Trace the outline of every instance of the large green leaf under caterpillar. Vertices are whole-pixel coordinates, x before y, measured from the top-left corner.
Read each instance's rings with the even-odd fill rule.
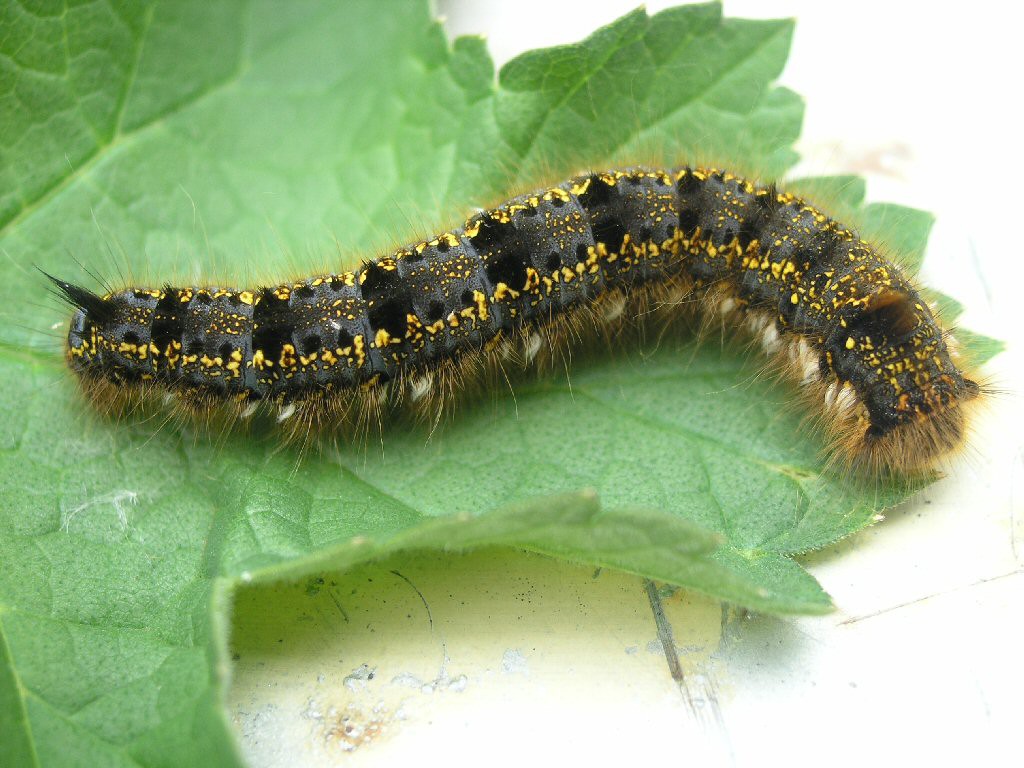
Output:
[[[422,1],[383,15],[378,3],[292,4],[286,20],[271,3],[197,2],[82,7],[54,17],[7,9],[3,89],[23,107],[0,113],[0,300],[10,321],[0,326],[0,472],[5,490],[0,503],[0,763],[232,764],[236,759],[221,708],[230,595],[238,584],[345,566],[396,550],[505,544],[635,571],[763,610],[815,613],[829,608],[828,597],[789,556],[822,546],[867,524],[877,510],[903,499],[911,488],[849,489],[822,475],[817,444],[800,433],[785,390],[771,387],[737,351],[665,337],[643,351],[589,360],[565,377],[525,382],[469,408],[439,436],[388,432],[383,444],[308,459],[296,473],[294,456],[270,443],[235,437],[218,442],[150,424],[105,424],[84,415],[54,342],[41,333],[63,318],[29,265],[80,278],[76,258],[113,280],[127,264],[137,281],[224,275],[246,284],[356,258],[507,195],[545,170],[569,171],[614,156],[658,149],[666,166],[699,154],[778,176],[791,164],[802,111],[798,96],[770,85],[785,63],[791,24],[723,20],[716,5],[632,13],[578,45],[528,53],[505,67],[497,84],[482,41],[464,37],[450,47]],[[910,260],[918,260],[931,221],[909,212],[889,218],[869,205],[861,219],[897,221],[889,234]],[[818,181],[855,208],[857,184]],[[324,256],[336,236],[347,256]]]

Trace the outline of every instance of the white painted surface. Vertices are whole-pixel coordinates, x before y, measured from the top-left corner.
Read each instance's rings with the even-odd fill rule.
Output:
[[[686,683],[681,687],[671,677],[642,580],[508,551],[403,557],[314,584],[241,595],[236,614],[236,673],[229,704],[253,765],[515,765],[524,764],[798,765],[931,764],[1019,765],[1024,635],[1019,617],[1024,604],[1024,407],[1017,390],[1024,368],[1021,357],[1021,243],[1020,21],[1015,3],[726,2],[728,16],[799,18],[792,56],[781,81],[807,98],[802,173],[858,172],[869,178],[869,198],[925,207],[938,215],[925,270],[927,281],[966,304],[965,326],[1009,339],[1010,349],[989,368],[998,385],[1008,390],[982,418],[972,453],[945,479],[868,531],[804,560],[840,607],[833,615],[815,618],[744,617],[685,591],[661,598]],[[485,32],[499,63],[524,49],[572,41],[630,9],[630,2],[461,2],[443,4],[452,33]]]

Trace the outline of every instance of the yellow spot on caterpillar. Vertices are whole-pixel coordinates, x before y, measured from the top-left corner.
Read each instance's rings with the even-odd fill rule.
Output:
[[[353,340],[353,353],[355,356],[357,366],[360,367],[365,363],[366,357],[364,345],[364,337],[361,335],[356,335]]]
[[[543,195],[543,199],[547,201],[558,200],[565,202],[569,202],[571,198],[569,193],[559,188],[551,188]]]
[[[291,343],[287,343],[282,346],[282,350],[279,358],[279,362],[282,368],[286,371],[292,369],[296,366],[297,360],[295,347]]]
[[[571,193],[578,196],[585,194],[591,185],[591,177],[587,176],[581,183],[574,184],[571,188]]]
[[[492,297],[492,302],[501,302],[510,297],[514,298],[518,297],[519,292],[512,289],[504,282],[498,282]]]
[[[486,296],[482,291],[474,290],[473,293],[473,298],[477,311],[480,320],[483,322],[487,321],[489,318],[488,304]]]
[[[522,290],[528,291],[538,286],[540,281],[538,271],[532,267],[526,267],[526,279]]]

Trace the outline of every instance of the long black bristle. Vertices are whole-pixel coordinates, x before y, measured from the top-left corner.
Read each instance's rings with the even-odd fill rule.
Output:
[[[59,279],[38,267],[36,268],[58,288],[60,297],[75,308],[83,310],[90,319],[101,323],[109,317],[114,307],[101,297],[87,289]]]

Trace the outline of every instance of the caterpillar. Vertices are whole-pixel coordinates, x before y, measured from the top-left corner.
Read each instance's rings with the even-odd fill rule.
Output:
[[[655,169],[635,167],[583,174],[473,215],[462,225],[347,271],[251,289],[199,286],[126,289],[101,295],[47,274],[63,298],[75,308],[67,338],[67,361],[95,402],[108,403],[127,391],[140,398],[156,392],[197,412],[226,405],[241,418],[268,407],[297,434],[334,429],[352,418],[353,402],[372,403],[371,411],[399,403],[445,399],[463,373],[512,359],[525,363],[592,328],[614,329],[642,303],[655,296],[743,330],[796,382],[810,408],[820,414],[834,459],[869,474],[924,472],[964,442],[970,404],[983,389],[962,371],[953,342],[911,280],[877,248],[799,196],[714,168]]]

